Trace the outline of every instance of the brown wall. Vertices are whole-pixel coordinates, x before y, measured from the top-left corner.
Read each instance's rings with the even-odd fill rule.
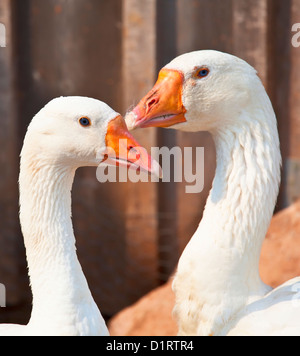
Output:
[[[6,284],[8,309],[0,309],[0,322],[27,322],[30,309],[30,291],[28,285],[25,256],[18,220],[18,156],[27,126],[34,114],[53,97],[64,95],[84,95],[101,99],[123,114],[152,87],[159,69],[178,54],[199,49],[216,49],[238,55],[256,67],[273,102],[277,115],[283,155],[283,182],[277,210],[289,204],[300,195],[298,180],[300,156],[300,99],[300,48],[292,48],[292,23],[300,22],[300,0],[65,0],[0,0],[0,21],[7,26],[7,48],[0,48],[0,170],[0,282]],[[157,146],[205,147],[205,185],[202,194],[185,194],[185,183],[113,183],[99,184],[94,169],[82,169],[78,171],[73,192],[73,218],[79,257],[96,301],[104,315],[109,317],[167,279],[175,268],[179,255],[198,225],[214,173],[215,155],[212,140],[207,133],[190,134],[167,130],[147,129],[133,133],[146,148]]]

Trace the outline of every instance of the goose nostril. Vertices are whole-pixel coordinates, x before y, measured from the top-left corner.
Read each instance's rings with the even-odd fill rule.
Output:
[[[152,106],[156,103],[156,99],[152,99],[149,103],[148,101],[148,107],[150,107]]]
[[[157,99],[159,98],[153,98],[147,102],[147,112],[149,112],[155,104],[157,104],[159,100]]]

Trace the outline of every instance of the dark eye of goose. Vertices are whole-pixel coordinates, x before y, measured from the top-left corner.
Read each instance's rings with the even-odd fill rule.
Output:
[[[79,122],[81,126],[86,127],[91,126],[91,122],[89,118],[87,117],[83,117],[79,119]]]
[[[199,78],[203,78],[207,76],[208,76],[208,75],[210,72],[208,68],[204,67],[199,69],[198,68],[196,75]]]

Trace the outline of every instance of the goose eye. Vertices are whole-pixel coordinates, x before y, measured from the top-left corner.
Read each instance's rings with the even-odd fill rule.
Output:
[[[91,126],[91,122],[89,118],[85,117],[83,117],[79,119],[79,122],[81,126],[86,127]]]
[[[208,68],[201,68],[197,70],[196,75],[199,78],[203,78],[207,76],[208,76],[208,75],[210,72]]]

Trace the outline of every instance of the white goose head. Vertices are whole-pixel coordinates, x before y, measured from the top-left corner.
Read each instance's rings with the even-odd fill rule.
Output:
[[[54,165],[61,165],[75,169],[84,166],[97,166],[104,161],[111,164],[127,166],[136,165],[149,172],[160,175],[159,166],[137,142],[129,132],[123,118],[106,104],[98,100],[85,97],[60,97],[51,101],[34,117],[28,129],[21,157],[34,157],[35,161],[44,162]]]
[[[126,120],[129,129],[140,127],[169,127],[185,131],[213,131],[218,128],[236,124],[242,110],[255,101],[260,91],[263,87],[254,69],[244,61],[232,55],[211,50],[206,50],[188,53],[177,57],[161,70],[157,82],[151,91],[144,97],[133,111],[127,115]]]

